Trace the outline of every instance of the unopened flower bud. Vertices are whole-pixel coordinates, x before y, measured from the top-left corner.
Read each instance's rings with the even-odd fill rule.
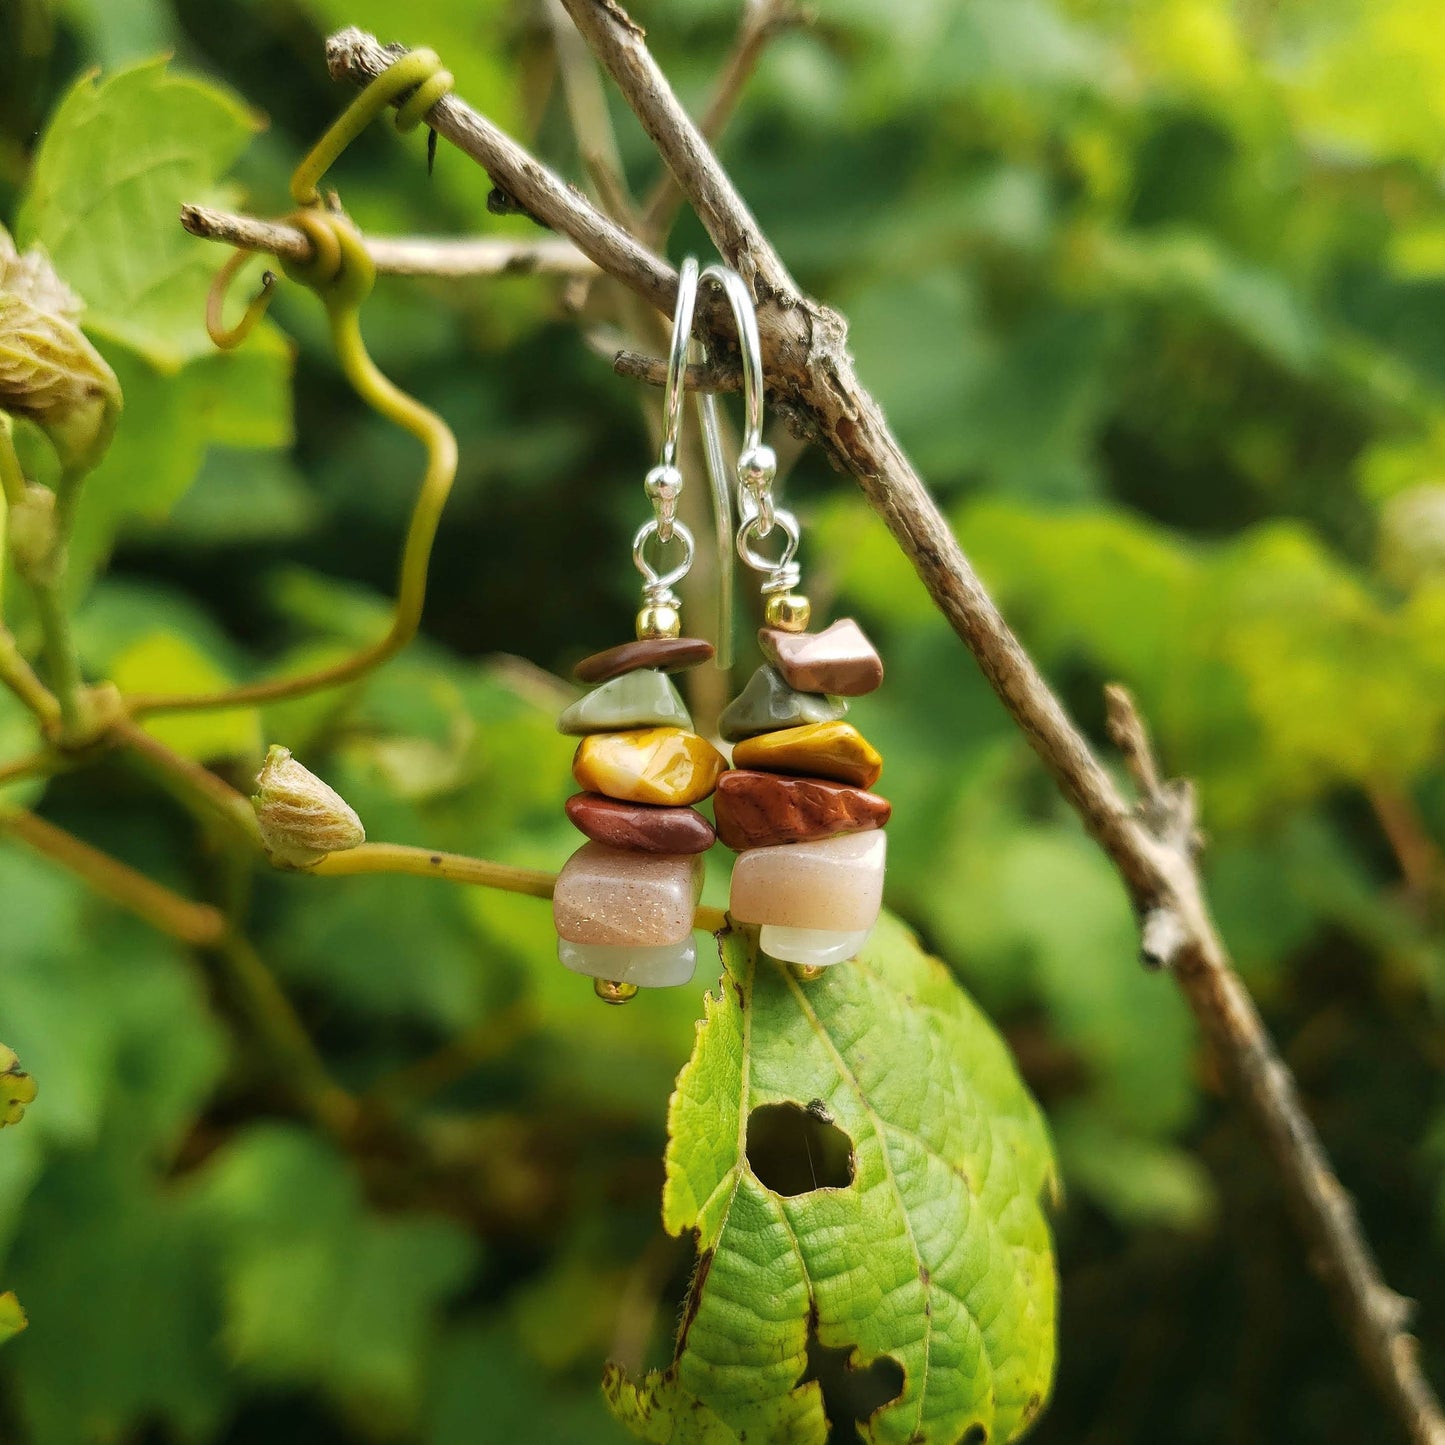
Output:
[[[288,748],[272,745],[257,780],[257,790],[251,799],[260,825],[263,844],[273,863],[283,867],[306,868],[330,853],[349,850],[365,841],[365,830],[357,814],[338,793],[293,758]]]
[[[36,1097],[38,1092],[35,1080],[21,1069],[16,1054],[8,1047],[0,1044],[0,1127],[17,1124],[23,1116],[26,1108]]]
[[[0,409],[33,420],[47,432],[64,466],[92,466],[107,445],[121,402],[120,388],[113,371],[81,331],[78,320],[83,304],[58,276],[43,249],[35,246],[21,256],[5,228],[0,227]]]

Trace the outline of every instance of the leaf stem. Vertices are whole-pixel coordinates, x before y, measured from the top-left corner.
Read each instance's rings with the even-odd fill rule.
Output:
[[[0,786],[38,776],[47,776],[64,768],[66,761],[50,749],[42,749],[5,764],[0,764]]]
[[[36,852],[67,869],[98,894],[139,917],[163,933],[193,946],[215,947],[227,930],[226,920],[219,910],[187,899],[26,809],[0,809],[0,827]]]
[[[233,931],[216,943],[215,954],[225,967],[226,977],[285,1072],[286,1082],[314,1120],[344,1142],[354,1131],[360,1111],[357,1101],[332,1078],[322,1057],[283,989],[254,946],[242,935]]]
[[[258,853],[262,845],[260,828],[249,800],[219,777],[200,765],[182,757],[131,721],[116,724],[112,735],[160,785],[190,808],[196,804],[207,813],[230,825]]]
[[[438,878],[453,882],[483,886],[545,899],[552,896],[556,878],[552,873],[489,861],[462,855],[391,843],[364,843],[353,849],[328,854],[301,872],[330,877],[380,873],[395,873]]]
[[[42,682],[29,663],[20,652],[13,635],[4,625],[0,623],[0,683],[9,688],[16,696],[39,720],[44,728],[53,727],[61,718],[61,707],[58,699]],[[4,780],[3,770],[0,770],[0,781]]]
[[[353,849],[329,854],[301,871],[311,875],[331,877],[381,873],[392,873],[439,878],[452,882],[481,886],[549,900],[553,894],[557,876],[547,871],[530,869],[462,855],[399,844],[365,843]],[[694,916],[694,928],[714,933],[727,925],[725,911],[700,905]]]
[[[13,419],[7,414],[0,411],[0,490],[7,505],[13,507],[25,499],[26,483],[13,440]]]

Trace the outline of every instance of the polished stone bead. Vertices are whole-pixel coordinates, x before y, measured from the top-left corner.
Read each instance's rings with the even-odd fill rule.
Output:
[[[643,668],[657,669],[666,672],[683,670],[711,660],[716,652],[712,644],[699,638],[662,636],[641,639],[621,644],[584,658],[574,669],[574,676],[581,682],[595,684]]]
[[[882,683],[884,668],[878,653],[856,622],[850,618],[839,620],[823,631],[815,633],[797,632],[768,627],[758,630],[758,640],[762,651],[790,686],[802,692],[827,693],[852,697],[871,693]]]
[[[729,911],[735,921],[797,929],[854,932],[872,929],[880,910],[886,860],[886,833],[877,829],[809,842],[753,849],[739,854],[733,868]]]
[[[558,937],[573,944],[650,947],[676,944],[690,937],[703,877],[703,861],[700,855],[658,855],[611,847],[590,841],[574,853],[558,875],[553,893],[553,916]]]
[[[726,740],[734,742],[759,734],[842,718],[847,709],[847,703],[839,699],[817,694],[801,693],[791,688],[771,665],[764,664],[755,671],[744,689],[723,712],[719,722],[720,735]]]
[[[855,727],[845,722],[835,721],[787,729],[750,738],[738,744],[734,751],[734,765],[740,768],[832,779],[862,788],[872,787],[882,773],[882,757]]]
[[[872,932],[872,928],[846,932],[831,930],[804,929],[765,925],[760,929],[759,948],[763,953],[779,961],[794,963],[810,968],[823,968],[853,959],[866,944]]]
[[[727,764],[721,754],[699,735],[672,727],[595,734],[584,737],[573,759],[573,776],[582,788],[621,801],[676,807],[692,804],[710,795]]]
[[[716,839],[715,829],[703,815],[690,808],[648,806],[619,802],[591,792],[576,794],[567,800],[566,813],[571,822],[590,839],[614,847],[661,854],[691,854],[706,851]]]
[[[882,797],[842,783],[811,777],[795,777],[737,768],[721,776],[713,799],[718,836],[733,851],[812,840],[885,826],[891,813],[891,804]]]
[[[667,676],[655,669],[640,669],[611,679],[586,694],[568,707],[558,718],[557,731],[570,735],[653,727],[676,727],[691,730],[692,721],[679,693]]]
[[[673,944],[651,947],[580,944],[558,939],[558,954],[560,962],[572,972],[595,978],[642,987],[673,987],[688,983],[694,975],[696,964],[696,941],[690,934],[687,939]]]

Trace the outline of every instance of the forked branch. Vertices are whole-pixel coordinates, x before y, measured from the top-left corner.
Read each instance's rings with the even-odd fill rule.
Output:
[[[614,0],[563,0],[574,22],[639,119],[724,259],[749,282],[758,305],[770,398],[860,486],[1087,829],[1114,863],[1134,905],[1150,961],[1170,969],[1264,1137],[1316,1266],[1328,1285],[1353,1342],[1390,1411],[1415,1445],[1445,1445],[1445,1418],[1418,1364],[1403,1301],[1385,1285],[1350,1204],[1298,1099],[1293,1077],[1280,1058],[1212,923],[1196,864],[1193,824],[1176,807],[1187,793],[1140,770],[1143,725],[1127,735],[1146,796],[1132,808],[1003,619],[871,396],[858,381],[846,344],[846,324],[838,314],[803,294],[649,54],[642,32]],[[500,130],[455,96],[447,96],[428,113],[428,123],[478,162],[519,208],[573,242],[602,269],[667,314],[675,300],[676,272]],[[333,35],[327,53],[333,75],[363,84],[388,66],[395,55],[359,29]],[[728,351],[716,311],[700,307],[699,326],[717,332],[713,353]]]

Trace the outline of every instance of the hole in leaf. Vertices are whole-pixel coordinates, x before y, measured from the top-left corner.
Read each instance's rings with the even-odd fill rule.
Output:
[[[806,1109],[794,1103],[758,1106],[748,1117],[746,1152],[748,1162],[758,1180],[774,1193],[788,1198],[823,1188],[847,1188],[854,1178],[853,1142],[848,1135],[829,1120],[820,1104]]]
[[[987,1429],[982,1424],[976,1424],[969,1427],[961,1439],[958,1445],[987,1445],[988,1437]]]
[[[829,1445],[862,1445],[858,1424],[867,1421],[876,1411],[902,1393],[905,1376],[902,1366],[890,1356],[881,1356],[863,1369],[850,1368],[847,1361],[852,1347],[832,1348],[819,1344],[815,1327],[810,1333],[808,1345],[808,1366],[803,1380],[818,1382],[823,1395],[825,1413],[830,1424]]]

